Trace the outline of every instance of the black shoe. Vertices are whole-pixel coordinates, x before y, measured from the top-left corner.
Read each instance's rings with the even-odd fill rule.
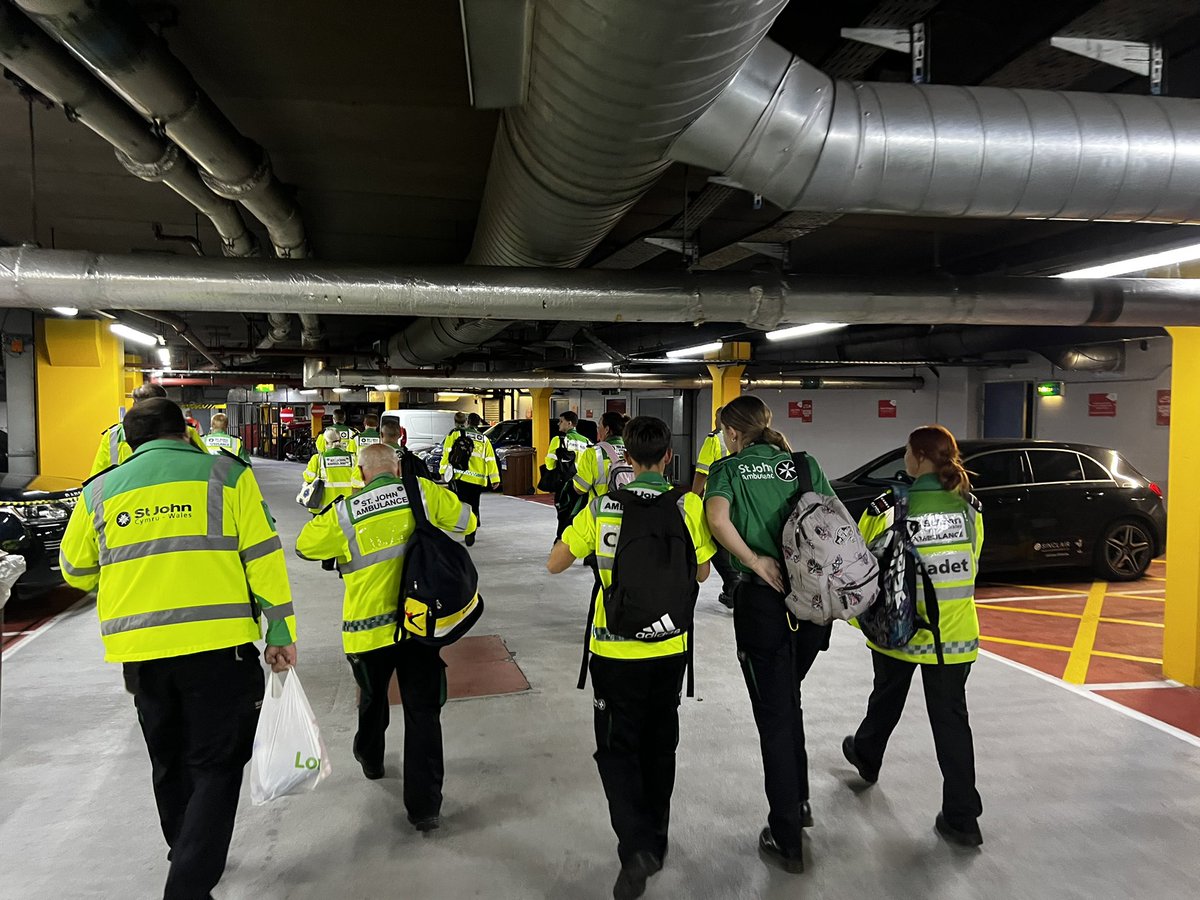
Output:
[[[409,821],[418,832],[427,833],[439,828],[440,824],[440,815],[434,815],[415,819],[409,815]]]
[[[378,780],[383,778],[385,774],[384,765],[373,766],[369,765],[358,753],[354,753],[355,758],[361,765],[364,776],[370,780]]]
[[[802,802],[800,809],[801,828],[809,828],[813,827],[814,822],[810,802],[806,800]]]
[[[947,842],[961,847],[974,848],[980,847],[983,842],[983,837],[978,827],[975,823],[969,830],[964,830],[953,827],[946,820],[943,813],[939,812],[935,821],[935,829]]]
[[[804,872],[804,864],[802,856],[788,854],[776,844],[769,826],[762,829],[759,839],[759,849],[762,854],[776,863],[786,871],[792,874],[799,874]]]
[[[718,595],[718,600],[722,605],[731,610],[734,608],[734,602],[733,595],[723,591]]]
[[[632,856],[628,863],[622,867],[613,888],[613,897],[617,900],[635,900],[644,894],[647,879],[662,868],[662,860],[648,851],[637,851]]]
[[[860,777],[869,784],[875,784],[878,780],[878,772],[871,772],[867,770],[861,760],[858,756],[855,749],[853,736],[848,736],[844,738],[842,745],[842,751],[845,758],[857,771]]]
[[[474,545],[476,540],[476,532],[469,533],[465,537],[465,545],[469,547]]]

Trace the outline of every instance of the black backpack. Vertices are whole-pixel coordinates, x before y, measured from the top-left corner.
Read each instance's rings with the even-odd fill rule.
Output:
[[[449,465],[456,470],[464,471],[469,469],[471,458],[474,452],[475,441],[465,431],[461,431],[451,446],[448,456]]]
[[[694,609],[699,590],[696,578],[698,566],[695,547],[678,505],[684,494],[679,488],[673,488],[650,498],[623,488],[609,494],[599,502],[617,501],[622,507],[622,518],[613,563],[611,584],[602,591],[607,630],[622,638],[655,643],[688,634],[688,697],[693,696],[692,655]],[[594,600],[588,618],[589,637],[595,611]],[[580,688],[587,675],[585,667],[581,674]],[[586,665],[588,642],[585,646],[584,667]]]
[[[478,621],[484,610],[483,598],[477,594],[478,574],[467,549],[430,522],[425,512],[417,476],[412,465],[404,465],[403,481],[417,525],[406,546],[398,606],[399,617],[395,639],[399,642],[403,636],[434,646],[445,646],[458,640]]]

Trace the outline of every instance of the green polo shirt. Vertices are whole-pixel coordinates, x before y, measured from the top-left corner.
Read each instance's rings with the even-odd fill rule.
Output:
[[[729,501],[731,522],[748,546],[760,555],[781,559],[779,543],[785,518],[798,488],[798,480],[790,454],[764,442],[759,442],[713,464],[705,489],[705,498],[722,497]],[[833,489],[815,458],[808,455],[809,468],[814,491],[827,496],[835,496]],[[739,571],[750,571],[734,557],[731,561]]]

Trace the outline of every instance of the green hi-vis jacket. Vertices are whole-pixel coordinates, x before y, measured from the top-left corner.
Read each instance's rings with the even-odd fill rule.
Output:
[[[323,453],[327,448],[324,433],[325,428],[332,428],[338,432],[343,448],[352,454],[356,456],[358,451],[357,432],[347,424],[331,424],[322,429],[315,442],[318,453]]]
[[[348,654],[363,653],[392,644],[395,640],[405,550],[417,524],[403,480],[383,474],[350,499],[340,498],[306,523],[296,542],[296,553],[310,560],[337,559],[345,587],[342,630],[344,651]],[[477,527],[474,513],[447,489],[426,479],[418,479],[422,502],[430,523],[451,533],[470,533]]]
[[[213,431],[203,436],[202,441],[210,454],[219,455],[223,450],[236,456],[246,463],[250,463],[249,455],[241,439],[221,431]]]
[[[576,460],[576,474],[573,480],[574,489],[582,494],[589,494],[593,497],[602,496],[608,493],[609,480],[612,464],[625,461],[626,451],[622,437],[612,437],[577,455]]]
[[[211,455],[179,440],[155,440],[140,446],[127,462],[88,481],[71,516],[60,549],[60,566],[69,585],[97,593],[97,609],[108,662],[129,662],[165,658],[240,645],[261,638],[260,618],[266,621],[266,643],[282,647],[295,641],[295,623],[290,588],[279,536],[251,469],[229,454]]]
[[[605,496],[594,499],[581,510],[564,532],[563,540],[578,559],[595,553],[602,591],[612,584],[613,569],[624,509],[618,500]],[[676,655],[687,651],[686,635],[655,642],[623,638],[608,631],[602,593],[597,593],[595,600],[595,610],[591,627],[590,651],[596,655],[614,659],[636,660]],[[696,494],[686,493],[679,502],[679,507],[695,549],[697,564],[701,565],[710,560],[716,551],[704,514],[702,500]],[[646,472],[624,488],[649,497],[669,491],[672,487],[661,474]]]
[[[360,452],[363,447],[382,442],[381,438],[377,429],[371,428],[366,428],[355,437],[356,452]]]
[[[118,423],[111,426],[102,433],[97,451],[89,475],[91,477],[115,465],[123,463],[133,454],[133,450],[125,440],[122,424]],[[201,450],[209,449],[199,434],[193,427],[187,425],[187,434],[192,443]]]
[[[943,490],[935,475],[923,475],[909,489],[908,518],[920,526],[914,537],[914,544],[931,577],[939,606],[939,623],[945,662],[949,664],[974,662],[978,655],[980,633],[974,598],[975,582],[984,535],[983,517],[978,501],[972,496],[966,500],[956,493]],[[874,501],[863,514],[858,527],[869,545],[890,528],[894,520],[894,501],[890,492]],[[897,659],[926,664],[937,664],[935,641],[930,631],[921,629],[906,646],[897,650],[883,650],[868,642],[872,649]],[[926,616],[926,601],[922,580],[918,579],[918,616]]]
[[[722,430],[718,428],[707,435],[698,455],[696,466],[696,474],[708,476],[713,463],[729,455]]]
[[[455,428],[444,438],[439,472],[446,481],[460,480],[470,484],[485,486],[493,486],[500,483],[499,471],[494,449],[489,439],[484,435],[472,429],[464,428]],[[464,434],[472,440],[473,448],[467,469],[457,469],[450,465],[450,451],[458,437]]]

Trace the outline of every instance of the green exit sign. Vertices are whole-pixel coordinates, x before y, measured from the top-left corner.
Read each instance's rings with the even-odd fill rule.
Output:
[[[263,384],[256,384],[254,387],[254,391],[262,393],[270,393],[275,391],[275,384],[265,383]]]
[[[1063,381],[1045,381],[1037,383],[1036,388],[1036,392],[1039,397],[1057,397],[1063,395]]]

